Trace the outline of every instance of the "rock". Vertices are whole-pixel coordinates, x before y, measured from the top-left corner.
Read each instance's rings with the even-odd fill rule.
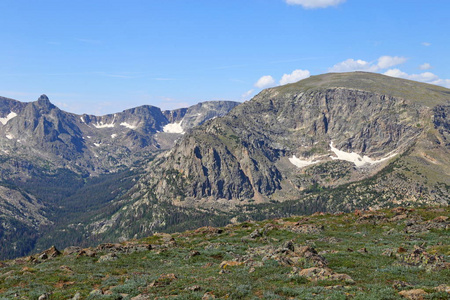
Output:
[[[188,258],[193,258],[191,257],[199,256],[201,253],[199,251],[193,250],[191,251],[190,252],[188,256]]]
[[[81,296],[80,292],[78,292],[70,299],[73,300],[80,300],[81,298]]]
[[[404,227],[404,232],[408,234],[413,233],[425,233],[429,232],[429,231],[428,227],[424,224],[418,224],[410,223],[411,222],[407,223],[405,229]]]
[[[450,294],[450,286],[445,284],[442,284],[434,288],[436,291],[441,292],[445,292]]]
[[[274,252],[279,253],[285,253],[294,252],[295,248],[294,249],[294,244],[292,240],[288,240],[290,241],[287,241],[279,248]]]
[[[420,300],[424,299],[424,296],[428,294],[422,289],[413,289],[411,290],[407,290],[399,292],[399,296],[400,295],[408,299],[415,300]]]
[[[161,287],[169,285],[172,282],[177,279],[177,277],[174,273],[170,273],[168,274],[163,274],[157,279],[150,284],[149,287]]]
[[[409,216],[406,214],[401,214],[397,215],[389,219],[390,222],[395,222],[406,219]]]
[[[213,292],[208,292],[204,294],[202,298],[202,300],[205,300],[216,299],[216,297]]]
[[[50,299],[49,295],[50,294],[46,293],[41,295],[38,297],[38,300],[46,300]]]
[[[78,252],[77,257],[78,258],[84,256],[90,257],[94,257],[96,256],[96,252],[88,248],[87,249],[83,249]]]
[[[331,269],[327,268],[322,268],[314,267],[312,268],[304,269],[299,272],[298,275],[301,276],[306,277],[307,279],[312,281],[329,280],[344,281],[348,283],[352,283],[354,282],[352,278],[350,276],[346,274],[342,274],[334,273]]]
[[[392,287],[395,289],[400,290],[401,290],[408,287],[412,287],[412,285],[404,281],[399,280],[395,280],[393,283]]]
[[[194,291],[200,291],[202,288],[198,285],[193,285],[195,286],[188,287],[187,290]]]
[[[80,247],[72,246],[68,246],[70,247],[66,247],[63,251],[63,255],[70,255],[75,253],[79,253],[82,249]]]
[[[103,291],[100,289],[96,289],[92,290],[89,294],[91,296],[96,296],[103,295]]]
[[[53,246],[48,249],[44,251],[37,255],[38,258],[42,260],[45,260],[50,258],[54,258],[62,254],[61,253],[55,246]]]
[[[114,253],[110,253],[102,256],[101,255],[98,261],[97,262],[99,263],[103,262],[107,262],[114,261],[118,259],[117,255]]]
[[[426,252],[421,248],[416,246],[412,252],[408,253],[401,252],[400,254],[397,254],[397,259],[399,263],[405,265],[414,266],[425,267],[429,269],[434,269],[438,268],[443,269],[448,267],[445,261],[443,256],[437,255],[433,255]]]
[[[163,246],[168,247],[172,247],[176,246],[176,242],[172,235],[165,233],[157,233],[153,235],[156,236],[161,237],[161,238],[163,242]]]
[[[223,233],[223,229],[213,227],[209,226],[204,226],[206,227],[202,227],[195,230],[195,234],[210,235],[215,235]]]
[[[251,239],[255,239],[259,237],[262,237],[262,234],[260,230],[258,229],[254,230],[249,236]]]
[[[365,248],[366,247],[362,248],[358,250],[357,251],[357,252],[362,253],[368,253],[367,249]]]
[[[244,262],[232,261],[222,261],[222,262],[219,267],[222,269],[225,269],[231,267],[239,266],[244,265]]]
[[[136,296],[131,298],[131,300],[150,300],[155,298],[148,295],[147,295],[140,294]]]
[[[130,253],[147,251],[152,249],[152,246],[149,244],[144,244],[129,242],[128,242],[124,244],[114,243],[116,244],[110,243],[104,243],[97,246],[96,251],[100,252],[119,253]]]

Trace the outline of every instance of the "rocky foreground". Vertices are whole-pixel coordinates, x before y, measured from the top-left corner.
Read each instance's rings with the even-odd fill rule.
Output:
[[[69,247],[60,251],[54,247],[34,255],[9,261],[0,262],[0,299],[226,299],[450,299],[450,207],[429,207],[416,209],[404,208],[376,211],[356,211],[350,214],[319,214],[258,222],[247,222],[229,225],[223,228],[204,227],[197,230],[171,234],[156,234],[144,239],[115,244],[102,244],[94,248]]]

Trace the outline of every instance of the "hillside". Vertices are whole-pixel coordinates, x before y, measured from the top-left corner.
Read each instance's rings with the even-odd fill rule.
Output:
[[[347,214],[330,214],[318,213],[311,216],[294,216],[289,218],[231,224],[223,228],[204,227],[191,231],[169,234],[159,233],[140,240],[135,240],[114,244],[101,244],[92,248],[69,247],[60,251],[54,247],[34,255],[9,261],[0,262],[0,299],[195,299],[450,299],[450,255],[450,209],[446,207],[424,207],[415,209],[406,208],[372,211],[357,211]]]
[[[179,226],[188,226],[206,214],[214,215],[218,220],[216,225],[234,218],[249,218],[258,219],[319,211],[333,212],[401,205],[448,205],[450,196],[450,90],[441,87],[370,73],[356,72],[318,75],[295,83],[264,90],[252,99],[238,106],[224,117],[214,119],[194,128],[179,141],[172,150],[157,157],[148,164],[146,174],[115,205],[117,212],[111,216],[99,216],[85,230],[99,236],[131,238],[175,225],[170,212],[176,212]],[[139,229],[128,220],[140,219]]]

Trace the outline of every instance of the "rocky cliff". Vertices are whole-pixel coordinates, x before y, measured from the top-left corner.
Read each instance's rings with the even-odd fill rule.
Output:
[[[224,117],[209,121],[186,134],[169,153],[152,162],[149,168],[156,170],[142,179],[141,185],[150,191],[145,197],[168,201],[178,206],[223,208],[230,209],[236,205],[292,200],[309,201],[312,192],[327,191],[326,207],[340,209],[407,202],[430,203],[448,203],[450,182],[449,116],[450,90],[444,88],[376,74],[357,72],[315,76],[296,83],[265,90],[251,100],[237,107]],[[344,186],[348,188],[337,197],[329,194]]]

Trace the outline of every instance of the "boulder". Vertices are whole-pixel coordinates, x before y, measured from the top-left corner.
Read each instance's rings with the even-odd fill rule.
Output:
[[[312,281],[331,280],[340,281],[344,281],[348,283],[352,283],[354,282],[352,278],[350,276],[346,274],[342,274],[334,273],[331,269],[327,268],[322,268],[314,267],[312,268],[304,269],[299,272],[298,275],[301,276],[305,277],[309,280]]]
[[[415,300],[420,300],[424,299],[424,296],[428,294],[422,289],[413,289],[411,290],[407,290],[399,292],[399,295],[408,299]]]

